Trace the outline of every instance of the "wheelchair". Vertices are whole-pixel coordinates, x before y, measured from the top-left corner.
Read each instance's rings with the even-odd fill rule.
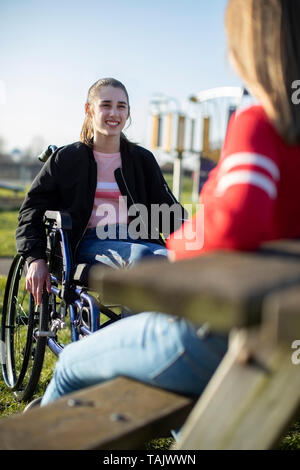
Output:
[[[121,319],[126,308],[118,305],[105,305],[101,303],[98,293],[91,292],[88,288],[88,275],[91,265],[81,264],[77,265],[73,262],[69,247],[68,234],[72,229],[72,222],[71,217],[68,213],[55,211],[46,211],[44,217],[47,240],[47,262],[51,280],[51,291],[50,295],[44,287],[41,306],[35,304],[33,296],[25,289],[25,281],[27,270],[27,265],[23,256],[18,254],[14,258],[8,276],[4,295],[1,328],[1,356],[2,374],[6,385],[14,394],[18,401],[29,401],[37,389],[44,361],[45,353],[47,346],[57,357],[68,343],[79,340],[96,331],[116,321]]]

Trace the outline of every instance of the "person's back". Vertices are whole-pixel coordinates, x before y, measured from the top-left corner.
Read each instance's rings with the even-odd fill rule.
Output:
[[[269,223],[266,235],[267,239],[292,238],[300,236],[300,195],[299,186],[300,164],[300,145],[289,145],[278,133],[268,118],[262,106],[254,105],[233,116],[223,149],[222,162],[218,171],[233,178],[238,170],[240,179],[240,183],[236,178],[232,181],[232,191],[236,190],[236,195],[232,192],[233,197],[239,197],[239,185],[243,185],[243,176],[249,185],[247,191],[256,190],[253,196],[257,199],[248,202],[255,205],[255,215],[258,219],[261,212]],[[251,230],[250,220],[247,220],[244,229]],[[219,184],[222,185],[222,181],[219,176]],[[270,216],[266,210],[270,210]]]
[[[300,192],[298,187],[300,164],[300,108],[292,97],[295,92],[296,79],[300,76],[300,43],[298,22],[300,15],[300,4],[291,0],[230,0],[226,12],[226,22],[229,56],[236,70],[260,105],[251,107],[232,116],[227,133],[220,161],[211,174],[201,193],[201,209],[181,230],[182,236],[176,233],[171,236],[167,247],[173,251],[173,259],[193,257],[212,250],[256,250],[263,242],[276,239],[300,237]]]
[[[176,259],[191,257],[213,250],[256,250],[262,242],[278,239],[300,237],[300,191],[298,190],[300,170],[300,146],[287,144],[271,123],[262,106],[254,105],[232,116],[228,129],[219,164],[212,172],[201,193],[201,201],[204,212],[203,223],[199,219],[201,211],[196,214],[191,221],[186,223],[182,230],[183,236],[179,237],[176,233],[169,238],[168,247],[176,253]]]
[[[275,238],[289,238],[300,237],[300,190],[299,186],[300,176],[300,146],[289,146],[284,142],[282,138],[278,136],[278,140],[280,163],[280,178],[276,208],[275,217]]]

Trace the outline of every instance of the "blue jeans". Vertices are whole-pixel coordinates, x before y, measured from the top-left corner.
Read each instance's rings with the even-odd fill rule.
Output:
[[[119,376],[125,376],[152,385],[184,394],[200,395],[209,381],[225,353],[228,345],[227,336],[209,334],[204,338],[199,336],[194,326],[184,319],[160,313],[146,312],[123,319],[108,326],[79,341],[67,345],[60,355],[51,381],[42,400],[42,407],[64,395],[86,387],[101,383]]]
[[[142,260],[144,261],[147,257],[154,256],[164,259],[168,256],[168,251],[165,247],[159,244],[149,242],[146,240],[134,240],[129,236],[126,225],[116,225],[116,239],[107,239],[103,240],[99,239],[96,232],[96,228],[88,229],[78,247],[77,256],[77,262],[92,264],[99,262],[113,268],[125,268],[130,267]]]

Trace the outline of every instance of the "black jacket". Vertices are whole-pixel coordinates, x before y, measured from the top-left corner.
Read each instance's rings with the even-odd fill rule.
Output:
[[[46,210],[58,210],[70,213],[72,220],[72,231],[69,238],[73,255],[85,231],[92,212],[97,182],[97,165],[91,148],[81,142],[77,142],[58,149],[44,165],[34,181],[21,207],[19,214],[19,222],[16,232],[16,243],[18,252],[26,257],[29,262],[35,259],[45,258],[46,246],[46,236],[43,221],[43,216]],[[115,177],[122,195],[127,197],[128,210],[132,205],[138,209],[138,204],[142,204],[148,208],[148,215],[148,241],[163,244],[162,237],[156,236],[151,238],[151,234],[162,232],[162,220],[151,220],[151,204],[166,204],[170,206],[177,204],[180,214],[180,218],[172,217],[169,233],[163,233],[165,239],[171,233],[180,227],[185,216],[185,212],[176,200],[163,177],[161,170],[152,153],[145,149],[132,143],[121,140],[121,152],[122,168],[115,169]]]

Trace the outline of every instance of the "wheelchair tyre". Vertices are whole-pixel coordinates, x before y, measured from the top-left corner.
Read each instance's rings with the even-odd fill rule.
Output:
[[[19,401],[27,401],[31,399],[37,387],[43,365],[47,337],[36,337],[35,332],[38,330],[46,331],[48,327],[48,295],[44,290],[40,312],[36,311],[34,297],[25,289],[26,265],[25,260],[21,255],[16,255],[14,259],[9,273],[5,290],[3,306],[1,330],[1,356],[2,372],[4,380],[8,388],[12,390],[14,394]]]

